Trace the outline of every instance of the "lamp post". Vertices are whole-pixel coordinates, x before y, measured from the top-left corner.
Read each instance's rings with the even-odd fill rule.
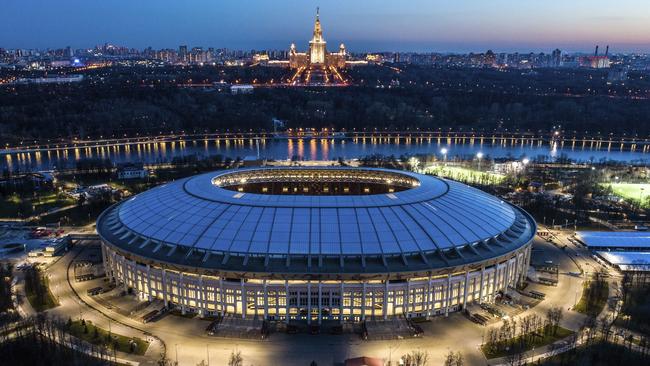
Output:
[[[447,148],[443,148],[439,151],[443,154],[443,161],[444,165],[446,165],[447,155],[448,150]]]
[[[483,156],[484,156],[482,152],[478,152],[476,155],[476,156],[478,160],[478,170],[481,171],[481,163]]]

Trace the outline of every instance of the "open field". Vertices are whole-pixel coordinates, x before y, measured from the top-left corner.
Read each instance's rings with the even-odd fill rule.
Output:
[[[25,286],[26,296],[31,305],[35,310],[39,312],[53,308],[59,305],[58,301],[54,296],[49,288],[49,281],[47,277],[43,276],[42,279],[45,292],[40,299],[38,295],[30,286]]]
[[[427,174],[431,174],[446,178],[448,178],[471,184],[494,185],[501,183],[505,179],[505,175],[491,172],[481,171],[463,167],[451,166],[436,166],[432,167],[426,168],[423,171]]]
[[[83,340],[96,345],[104,345],[109,346],[109,341],[113,342],[117,351],[128,353],[133,353],[139,355],[143,355],[149,346],[149,342],[146,341],[139,338],[131,338],[118,334],[113,333],[93,325],[91,321],[85,321],[85,325],[78,320],[76,320],[69,326],[69,330],[72,335]]]
[[[572,335],[574,332],[568,329],[562,327],[558,327],[556,334],[546,334],[542,333],[535,337],[533,342],[527,342],[525,349],[513,348],[509,348],[509,350],[503,347],[497,347],[501,349],[494,351],[490,350],[487,345],[483,345],[481,349],[487,359],[490,359],[504,357],[514,353],[512,352],[518,353],[530,351],[534,348],[539,348],[553,343]],[[504,342],[515,344],[519,342],[520,337],[518,337],[513,340],[515,341],[509,340]]]
[[[74,204],[74,200],[68,197],[63,197],[53,193],[46,193],[44,194],[38,194],[33,197],[21,197],[16,194],[11,195],[4,198],[0,201],[0,218],[14,218],[31,216],[32,215],[44,213],[50,210]]]
[[[590,284],[592,282],[585,282],[582,295],[579,301],[573,309],[578,312],[589,315],[596,316],[600,313],[606,304],[608,299],[609,290],[608,289],[608,283],[604,281],[604,286],[599,290],[595,289],[590,289]],[[591,302],[589,301],[590,297],[589,292],[590,291],[596,291],[591,297]]]
[[[644,207],[648,207],[647,199],[650,194],[650,184],[638,183],[608,183],[603,186],[608,186],[612,188],[612,192],[616,195],[624,199],[629,200],[641,201]]]

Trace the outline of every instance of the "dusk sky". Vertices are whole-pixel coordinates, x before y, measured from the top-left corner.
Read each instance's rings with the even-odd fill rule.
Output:
[[[107,42],[132,47],[176,48],[180,45],[241,49],[286,49],[292,41],[302,50],[310,36],[316,6],[320,6],[325,39],[333,50],[343,41],[350,51],[418,51],[455,52],[484,51],[489,48],[498,51],[549,51],[556,47],[569,51],[591,51],[596,44],[609,45],[614,52],[650,51],[650,5],[647,0],[461,0],[457,1],[445,0],[330,0],[326,1],[296,0],[114,0],[106,1],[86,0],[1,0],[2,20],[0,24],[0,48],[48,48],[63,47],[84,48]]]

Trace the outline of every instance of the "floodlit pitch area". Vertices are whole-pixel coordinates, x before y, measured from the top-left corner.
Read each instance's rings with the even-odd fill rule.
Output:
[[[641,200],[641,201],[646,208],[649,203],[645,202],[647,198],[650,193],[650,184],[636,183],[611,183],[606,185],[611,187],[614,194],[623,198],[624,199],[629,199],[637,201]]]
[[[490,185],[495,185],[502,182],[506,177],[505,175],[493,172],[481,171],[476,170],[463,167],[453,166],[436,166],[425,169],[425,172],[429,174],[433,174],[438,176],[451,179],[470,183]]]
[[[393,316],[422,317],[450,313],[476,301],[491,301],[501,292],[523,280],[529,263],[531,242],[536,230],[535,222],[526,212],[498,198],[457,182],[413,173],[383,169],[328,167],[308,168],[259,168],[209,173],[175,181],[145,192],[111,207],[98,219],[97,230],[103,242],[103,253],[107,274],[125,288],[132,289],[143,299],[160,299],[168,306],[205,315],[226,314],[261,317],[272,320],[318,322],[323,320],[352,321]]]

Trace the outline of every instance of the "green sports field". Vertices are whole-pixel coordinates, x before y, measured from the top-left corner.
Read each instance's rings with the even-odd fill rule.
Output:
[[[650,184],[634,183],[612,183],[606,184],[612,188],[612,192],[616,195],[621,197],[624,199],[629,199],[637,201],[640,199],[644,204],[644,206],[648,206],[647,202],[647,198],[650,194]]]

